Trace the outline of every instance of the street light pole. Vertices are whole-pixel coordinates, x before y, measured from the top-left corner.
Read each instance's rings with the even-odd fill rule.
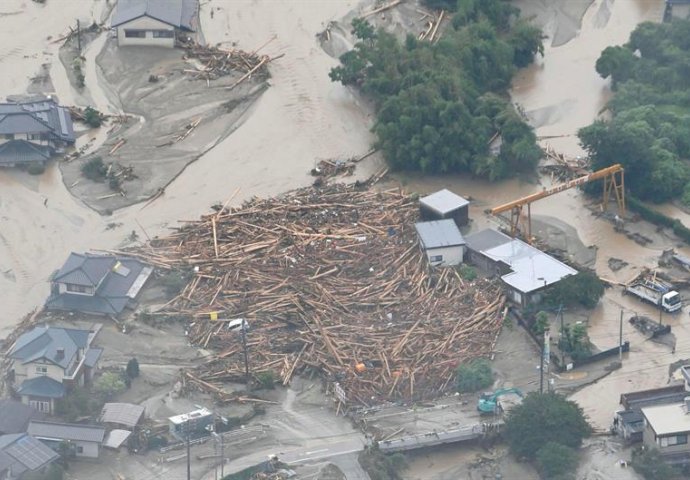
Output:
[[[190,419],[188,418],[185,425],[186,425],[186,441],[187,463],[187,480],[191,480],[191,474],[190,451]]]

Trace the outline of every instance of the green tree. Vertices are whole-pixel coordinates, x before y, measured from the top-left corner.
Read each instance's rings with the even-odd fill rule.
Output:
[[[546,292],[544,298],[545,303],[554,306],[574,306],[579,305],[589,308],[594,308],[598,303],[604,292],[604,284],[593,271],[584,271],[571,276],[567,277],[551,287]]]
[[[575,403],[556,393],[530,393],[525,398],[522,403],[509,411],[506,420],[504,434],[513,453],[517,456],[523,458],[534,459],[538,451],[548,443],[553,442],[572,448],[579,448],[583,439],[591,434],[591,428],[584,416],[582,409]]]
[[[676,470],[665,462],[658,449],[654,448],[636,449],[632,454],[631,464],[635,471],[644,477],[645,480],[670,480],[678,478],[682,478]]]
[[[457,380],[456,385],[458,392],[464,393],[473,392],[490,387],[494,382],[493,373],[490,364],[486,359],[476,359],[466,363],[459,365],[456,371],[456,376]]]
[[[117,394],[122,392],[126,389],[126,385],[120,374],[112,372],[105,372],[94,382],[94,391],[102,396],[107,400],[111,399]]]
[[[84,110],[84,122],[88,125],[94,128],[100,127],[102,123],[102,115],[99,111],[89,106]]]
[[[510,35],[510,41],[514,50],[514,58],[513,62],[517,67],[522,68],[527,66],[532,63],[535,55],[539,54],[544,56],[544,49],[543,40],[546,38],[541,30],[537,27],[524,20],[520,20],[512,27]]]
[[[536,458],[536,463],[544,479],[551,479],[555,478],[564,479],[574,479],[578,463],[579,462],[577,452],[570,447],[554,442],[547,442],[537,451]]]
[[[564,352],[568,354],[575,360],[580,360],[590,356],[591,354],[591,346],[587,334],[586,326],[582,324],[578,324],[571,327],[570,325],[564,325],[561,331],[561,337],[558,344],[559,348]]]
[[[128,361],[125,372],[128,378],[133,379],[139,376],[140,374],[139,361],[135,358],[133,358]]]
[[[543,335],[545,331],[549,329],[549,322],[548,313],[543,311],[539,311],[536,315],[535,321],[532,326],[532,330],[535,335],[539,336]]]
[[[637,58],[630,49],[622,46],[610,46],[605,49],[597,61],[595,66],[597,73],[604,78],[612,77],[614,89],[618,83],[623,82],[631,78]]]

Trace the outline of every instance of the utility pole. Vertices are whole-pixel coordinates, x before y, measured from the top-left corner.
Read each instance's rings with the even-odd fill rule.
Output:
[[[659,325],[662,325],[663,305],[663,299],[661,305],[659,305]]]
[[[562,305],[561,303],[559,306],[558,314],[560,317],[560,332],[559,339],[563,339],[564,329],[563,303]],[[560,343],[558,345],[561,356],[561,368],[564,368],[565,359],[563,350],[561,349],[562,343],[558,342]]]
[[[187,480],[191,480],[191,468],[190,457],[191,459],[190,452],[190,419],[188,418],[185,425],[186,425],[186,442],[187,464]]]
[[[622,308],[620,312],[619,331],[619,361],[622,361],[623,339],[622,340],[623,332],[623,311]]]
[[[242,325],[241,330],[244,355],[245,369],[245,386],[247,391],[249,392],[250,384],[248,353],[246,337],[246,320],[242,319]]]
[[[541,358],[540,363],[540,394],[544,393],[543,392],[544,370],[544,366],[545,344],[545,338],[544,338],[542,346],[540,358]]]
[[[79,19],[78,21],[77,19],[77,35],[78,47],[79,55],[81,56],[82,49],[81,46],[80,24],[80,23]]]
[[[221,451],[221,480],[224,478],[224,465],[225,461],[224,452],[224,438],[222,434],[220,435]]]

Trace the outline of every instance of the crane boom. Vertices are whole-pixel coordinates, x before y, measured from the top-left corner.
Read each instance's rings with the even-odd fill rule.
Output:
[[[591,173],[577,178],[561,184],[521,198],[517,200],[501,205],[490,210],[490,213],[494,215],[508,211],[516,207],[520,207],[568,189],[594,181],[614,174],[623,171],[623,167],[619,163],[611,166]]]

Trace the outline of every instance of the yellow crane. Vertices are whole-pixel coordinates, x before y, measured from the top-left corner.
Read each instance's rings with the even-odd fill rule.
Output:
[[[531,203],[563,191],[600,179],[604,179],[603,198],[603,209],[607,208],[611,194],[614,194],[618,205],[619,215],[622,219],[625,214],[624,169],[619,163],[588,174],[569,181],[493,208],[489,212],[493,215],[511,211],[511,236],[516,236],[520,222],[523,218],[523,208],[527,206],[526,225],[526,233],[527,239],[531,244]]]

